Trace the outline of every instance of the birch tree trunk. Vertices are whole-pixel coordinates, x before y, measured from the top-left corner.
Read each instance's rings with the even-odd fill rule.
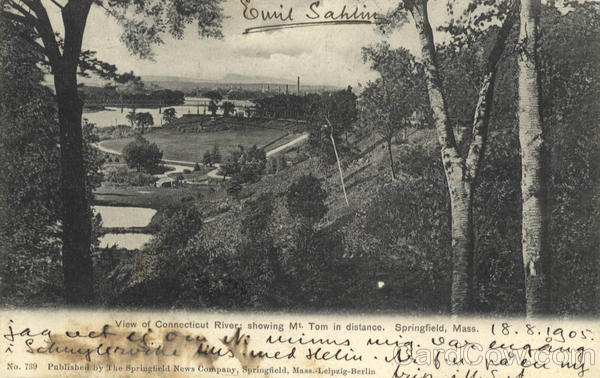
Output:
[[[500,30],[493,47],[488,57],[486,70],[478,96],[472,127],[472,139],[465,159],[460,155],[453,129],[448,120],[447,106],[443,93],[433,35],[427,12],[427,0],[404,1],[414,20],[421,46],[421,52],[431,109],[439,143],[441,148],[442,162],[446,177],[451,202],[453,267],[452,276],[451,309],[453,315],[472,312],[473,296],[473,266],[474,244],[473,213],[473,192],[487,143],[489,116],[493,101],[493,95],[498,62],[504,50],[507,38],[514,21],[513,12],[509,13]]]
[[[539,108],[540,94],[537,54],[538,23],[540,8],[540,0],[521,0],[519,46],[519,105],[518,109],[519,137],[521,149],[522,175],[521,181],[522,201],[522,249],[525,280],[526,311],[528,316],[547,313],[549,309],[549,293],[547,271],[549,260],[549,252],[547,243],[546,198],[546,182],[544,162],[544,138]]]
[[[438,138],[441,148],[442,159],[451,201],[453,270],[452,277],[451,310],[454,315],[469,312],[471,307],[472,291],[472,266],[473,252],[472,229],[471,184],[463,181],[466,176],[464,162],[458,153],[454,133],[448,121],[447,110],[438,69],[438,65],[432,30],[428,18],[426,1],[417,1],[411,12],[414,20],[421,44],[421,49],[429,97]]]

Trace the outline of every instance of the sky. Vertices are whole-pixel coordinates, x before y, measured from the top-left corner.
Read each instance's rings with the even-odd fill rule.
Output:
[[[394,47],[402,46],[418,54],[418,41],[414,26],[409,24],[388,36],[378,33],[374,25],[341,25],[281,30],[264,33],[242,34],[245,28],[268,24],[270,22],[245,20],[242,16],[244,8],[242,1],[250,1],[253,7],[262,10],[286,9],[293,5],[294,21],[307,21],[306,15],[313,0],[226,0],[223,5],[225,18],[222,29],[224,38],[220,40],[199,38],[194,25],[189,26],[182,40],[176,40],[167,35],[164,39],[165,43],[155,47],[155,61],[141,60],[131,55],[120,40],[120,26],[99,7],[94,6],[89,16],[84,38],[84,49],[96,50],[98,58],[117,65],[120,72],[133,70],[136,75],[156,75],[177,76],[206,80],[217,80],[229,74],[237,74],[251,76],[266,76],[294,81],[299,75],[303,84],[344,86],[362,83],[377,76],[362,59],[361,48],[386,40]],[[350,12],[357,6],[371,12],[383,13],[394,6],[395,0],[321,0],[317,8],[322,17],[327,9],[337,12],[345,5]],[[445,18],[445,0],[432,0],[429,6],[430,16],[433,26],[440,24]],[[62,28],[57,8],[48,3],[51,19],[57,30]]]

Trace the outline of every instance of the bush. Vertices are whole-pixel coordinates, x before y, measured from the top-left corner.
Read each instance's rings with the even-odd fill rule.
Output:
[[[138,135],[135,140],[126,145],[123,151],[123,155],[128,167],[137,169],[138,173],[142,171],[149,173],[156,171],[161,161],[163,154],[155,143],[150,144],[148,140]]]
[[[203,165],[211,167],[213,164],[213,160],[210,151],[206,151],[203,156]]]
[[[311,175],[303,175],[296,180],[289,188],[286,195],[287,201],[287,206],[290,213],[293,217],[301,219],[310,224],[318,223],[327,211],[327,207],[324,202],[327,196],[326,192],[322,189],[320,181],[315,177]]]
[[[230,181],[228,186],[227,189],[227,193],[230,195],[237,196],[241,191],[242,187],[242,183],[238,175],[235,175]]]
[[[240,184],[257,181],[264,171],[267,164],[266,155],[262,149],[258,149],[255,145],[245,150],[241,145],[239,150],[233,150],[228,160],[219,167],[219,174],[234,177],[236,177]]]
[[[219,149],[219,147],[215,144],[213,147],[212,151],[210,153],[211,162],[214,163],[220,163],[222,159],[221,156]]]
[[[279,172],[287,168],[287,161],[285,157],[285,155],[281,155],[277,158],[277,162],[276,166],[277,172]]]
[[[109,167],[106,171],[105,180],[111,183],[127,185],[134,186],[149,186],[154,184],[158,179],[154,176],[146,173],[140,172],[133,172],[123,166],[119,166],[117,167]]]
[[[185,174],[190,174],[191,172],[191,170],[189,169],[184,169],[183,172]]]
[[[267,160],[266,169],[266,173],[269,174],[275,174],[277,171],[277,162],[275,158],[272,157]]]
[[[200,166],[198,162],[196,162],[194,166],[194,170],[195,172],[200,171]]]

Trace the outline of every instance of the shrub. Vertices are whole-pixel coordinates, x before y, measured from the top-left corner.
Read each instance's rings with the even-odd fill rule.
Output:
[[[210,152],[210,156],[212,163],[220,163],[222,159],[221,156],[219,149],[219,147],[215,144],[213,147],[212,151]]]
[[[126,145],[123,151],[123,155],[127,164],[131,168],[135,168],[139,172],[143,171],[149,173],[154,172],[158,167],[161,161],[163,154],[155,143],[150,144],[148,140],[138,135],[135,140]]]
[[[326,192],[322,189],[320,181],[311,174],[299,177],[289,188],[286,195],[288,209],[291,215],[296,218],[301,219],[311,224],[318,223],[327,211],[327,207],[324,202],[327,196]]]
[[[240,184],[257,181],[264,171],[267,163],[265,151],[254,146],[245,150],[241,145],[239,150],[231,151],[231,155],[227,161],[220,165],[219,174],[233,177],[237,176],[237,180],[239,180]]]
[[[130,170],[123,166],[116,167],[109,167],[106,171],[105,180],[111,183],[127,185],[134,186],[146,186],[153,185],[158,179],[154,176],[146,173],[140,172],[134,172]]]
[[[277,162],[275,158],[272,157],[267,160],[266,169],[266,173],[269,174],[275,174],[277,171]]]
[[[277,165],[276,163],[277,168],[277,172],[281,171],[287,168],[287,161],[285,157],[285,155],[280,155],[277,159]]]
[[[206,166],[211,166],[213,165],[213,161],[212,156],[210,152],[211,151],[206,151],[203,156],[203,164]]]
[[[234,175],[227,188],[227,193],[234,196],[238,195],[241,191],[242,187],[242,183],[238,175]]]

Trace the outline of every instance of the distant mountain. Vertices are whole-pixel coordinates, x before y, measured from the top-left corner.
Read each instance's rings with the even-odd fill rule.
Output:
[[[289,80],[278,78],[263,76],[252,76],[237,74],[227,74],[223,78],[215,80],[210,80],[176,76],[146,75],[141,76],[143,82],[147,85],[153,85],[167,89],[176,90],[180,90],[189,93],[198,90],[204,91],[214,89],[231,89],[236,88],[250,90],[262,90],[270,88],[271,91],[279,91],[282,93],[286,91],[286,86],[289,86],[289,91],[293,93],[296,91],[296,80]],[[329,90],[337,89],[336,87],[324,85],[305,85],[301,80],[301,92],[319,92]]]
[[[155,75],[143,75],[141,79],[145,82],[152,82],[159,83],[163,82],[180,83],[209,84],[292,84],[296,82],[295,80],[278,78],[263,76],[252,76],[232,73],[226,75],[220,79],[201,79],[197,78],[173,76]]]
[[[163,75],[143,75],[140,77],[148,90],[163,89],[177,90],[182,91],[188,95],[196,95],[205,91],[220,89],[239,89],[253,91],[266,91],[272,93],[284,93],[289,90],[289,93],[297,93],[296,80],[287,80],[278,78],[263,76],[252,76],[237,74],[227,74],[223,78],[216,80],[210,80],[187,77]],[[300,90],[301,93],[318,93],[331,90],[344,89],[338,87],[326,85],[315,85],[303,83],[301,77]],[[79,78],[79,83],[88,87],[104,87],[109,81],[99,78],[93,77],[91,78]],[[51,88],[54,87],[52,75],[46,75],[45,80],[45,84]]]
[[[203,83],[210,82],[210,80],[199,79],[195,78],[187,77],[174,76],[162,75],[142,75],[141,77],[143,82],[180,82],[199,83]]]

